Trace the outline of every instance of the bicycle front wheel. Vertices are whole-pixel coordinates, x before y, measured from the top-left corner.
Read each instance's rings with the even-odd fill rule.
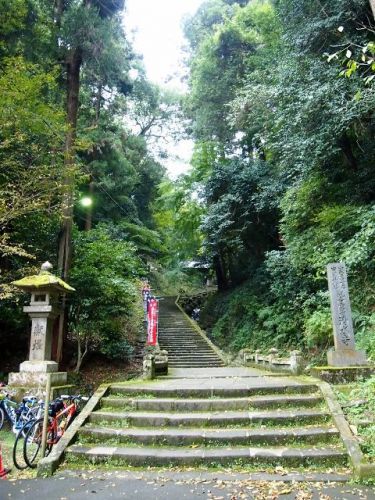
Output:
[[[27,465],[31,468],[36,468],[39,460],[42,458],[42,447],[43,417],[33,422],[27,432],[24,440],[23,457]],[[52,419],[48,419],[48,423],[45,456],[49,454],[55,441],[55,434],[52,425]]]
[[[0,430],[1,430],[4,424],[5,418],[5,416],[3,408],[0,408]]]
[[[24,424],[17,434],[14,444],[13,449],[13,462],[16,468],[20,470],[25,470],[28,466],[24,459],[24,455],[23,451],[24,445],[24,438],[33,422],[33,419]]]

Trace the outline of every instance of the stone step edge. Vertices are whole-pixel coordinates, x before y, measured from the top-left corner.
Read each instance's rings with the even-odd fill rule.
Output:
[[[195,485],[198,482],[209,482],[221,480],[230,483],[235,483],[239,481],[286,482],[317,482],[321,483],[326,482],[345,483],[351,480],[352,476],[344,472],[327,473],[321,472],[311,472],[301,473],[296,471],[292,471],[279,473],[253,472],[240,472],[236,471],[228,472],[220,471],[220,473],[203,469],[183,471],[161,469],[155,468],[147,470],[142,470],[142,479],[150,481],[152,480],[163,481],[185,481]],[[130,471],[122,469],[115,475],[122,479],[140,479],[140,475],[139,471]],[[105,472],[96,469],[95,474],[96,480],[107,479],[108,477]],[[62,472],[61,475],[66,477],[66,472]],[[60,474],[56,474],[56,479],[59,479]],[[109,472],[110,476],[113,473]]]
[[[214,352],[210,352],[203,350],[199,349],[195,349],[194,353],[188,353],[182,354],[178,352],[173,353],[173,351],[168,350],[168,358],[171,359],[181,359],[182,361],[186,359],[187,360],[193,360],[200,361],[200,359],[212,358],[215,359],[221,359]],[[197,355],[199,355],[199,359],[197,359]]]
[[[66,450],[68,454],[83,456],[97,460],[120,459],[136,461],[141,464],[148,460],[155,465],[159,463],[169,464],[182,463],[193,463],[200,460],[218,460],[222,463],[238,459],[250,459],[263,461],[296,460],[311,460],[318,459],[325,460],[330,459],[346,461],[348,457],[347,452],[328,447],[320,448],[299,448],[287,447],[257,448],[247,447],[231,449],[231,448],[220,449],[176,448],[165,449],[161,448],[135,448],[104,446],[92,446],[72,445]]]
[[[88,436],[93,436],[105,438],[111,438],[138,439],[147,441],[147,439],[163,440],[167,438],[194,442],[197,438],[201,441],[223,441],[227,442],[233,440],[244,439],[256,442],[264,442],[263,440],[276,440],[292,438],[295,439],[327,437],[340,437],[339,431],[334,427],[326,426],[285,428],[271,429],[247,429],[243,428],[239,429],[214,429],[204,430],[199,428],[195,429],[175,429],[171,428],[163,429],[123,429],[99,426],[84,426],[79,431],[79,435]]]
[[[232,395],[232,397],[245,397],[254,394],[260,394],[284,393],[286,394],[316,392],[318,388],[316,384],[285,384],[281,385],[271,385],[269,384],[237,389],[229,388],[224,389],[216,388],[178,388],[174,389],[170,388],[152,387],[142,387],[112,384],[110,385],[110,393],[135,394],[139,395],[151,393],[155,395],[171,396],[172,397],[177,396],[186,397],[190,395],[193,397],[199,395],[212,397],[213,396],[221,396]]]
[[[180,413],[158,412],[138,412],[134,411],[120,412],[115,412],[99,410],[92,412],[90,416],[90,420],[106,419],[117,420],[143,421],[152,420],[155,425],[164,425],[168,422],[169,425],[177,424],[178,425],[203,422],[206,424],[217,422],[227,423],[229,424],[239,422],[257,422],[262,421],[266,422],[277,421],[286,421],[313,419],[318,419],[332,417],[329,411],[316,411],[307,409],[305,410],[257,412],[250,411],[212,412]]]
[[[262,396],[256,396],[241,398],[229,398],[211,399],[203,398],[199,399],[155,398],[150,399],[144,398],[132,398],[110,397],[105,397],[101,399],[102,407],[113,406],[119,407],[127,405],[134,405],[137,409],[143,406],[162,405],[169,406],[175,409],[181,407],[192,405],[212,406],[212,408],[223,405],[229,410],[231,405],[242,404],[252,406],[266,406],[269,404],[294,404],[298,403],[305,404],[319,403],[324,401],[323,395],[317,394],[315,395],[306,395],[300,396],[296,395]]]

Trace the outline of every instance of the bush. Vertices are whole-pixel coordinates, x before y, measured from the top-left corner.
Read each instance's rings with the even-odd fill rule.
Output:
[[[73,338],[77,341],[78,349],[77,371],[85,354],[91,349],[102,353],[113,359],[118,358],[124,359],[128,357],[136,340],[138,331],[140,331],[143,319],[140,298],[140,284],[138,280],[145,272],[142,264],[136,255],[134,246],[124,241],[113,239],[104,225],[93,230],[76,234],[74,242],[75,255],[72,266],[70,283],[77,291],[72,296],[70,312],[70,331]]]
[[[369,315],[365,315],[359,314],[357,311],[353,311],[353,316],[356,338],[357,348],[365,350],[369,359],[373,362],[375,362],[375,312]]]
[[[331,313],[329,309],[325,309],[323,310],[317,310],[305,319],[304,328],[305,337],[307,346],[311,348],[316,347],[320,349],[327,349],[333,342]]]

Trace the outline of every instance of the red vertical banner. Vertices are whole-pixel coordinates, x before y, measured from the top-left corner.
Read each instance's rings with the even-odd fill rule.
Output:
[[[147,320],[148,320],[147,327],[147,345],[156,345],[158,340],[158,300],[153,298],[149,301],[148,305]]]

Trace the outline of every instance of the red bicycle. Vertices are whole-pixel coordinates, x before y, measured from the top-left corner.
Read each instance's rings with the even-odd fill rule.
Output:
[[[49,454],[54,444],[56,444],[79,412],[79,404],[83,401],[90,399],[82,396],[62,396],[50,404],[49,411],[45,456]],[[29,428],[25,437],[23,451],[24,460],[30,468],[36,468],[38,461],[41,457],[42,447],[43,423],[44,419],[40,418],[32,423]]]

